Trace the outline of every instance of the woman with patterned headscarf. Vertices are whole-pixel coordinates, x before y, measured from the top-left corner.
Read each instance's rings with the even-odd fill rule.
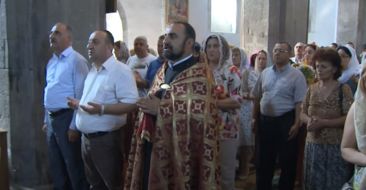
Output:
[[[204,45],[204,48],[209,66],[214,76],[216,84],[215,91],[217,95],[217,106],[220,110],[220,114],[223,125],[220,129],[220,154],[222,185],[222,189],[229,190],[235,189],[235,170],[236,156],[238,144],[238,136],[239,138],[238,130],[239,116],[240,100],[241,98],[239,94],[241,82],[240,79],[239,69],[233,65],[232,61],[230,48],[226,40],[221,35],[211,35],[206,38]]]

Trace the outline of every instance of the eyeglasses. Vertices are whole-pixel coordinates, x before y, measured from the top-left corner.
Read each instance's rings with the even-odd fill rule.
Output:
[[[285,53],[290,52],[288,50],[280,49],[273,49],[273,53]]]

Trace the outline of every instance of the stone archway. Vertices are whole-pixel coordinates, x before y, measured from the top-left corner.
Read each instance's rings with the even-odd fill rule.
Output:
[[[126,14],[123,6],[121,2],[119,1],[121,0],[118,0],[117,3],[117,9],[119,13],[122,23],[123,39],[123,40],[127,45],[129,40],[128,37],[128,27]]]

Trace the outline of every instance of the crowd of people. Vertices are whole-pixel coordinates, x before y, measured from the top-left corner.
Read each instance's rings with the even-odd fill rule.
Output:
[[[279,190],[293,190],[296,182],[305,190],[341,189],[348,186],[357,189],[366,189],[366,89],[365,52],[360,54],[360,63],[352,43],[341,45],[333,43],[326,47],[319,47],[315,44],[296,43],[293,49],[288,42],[277,42],[270,53],[262,49],[249,56],[243,49],[230,45],[222,35],[210,34],[202,44],[196,42],[196,32],[190,24],[183,22],[173,22],[166,33],[158,37],[157,54],[150,48],[146,37],[140,35],[134,39],[133,49],[129,50],[126,44],[120,41],[115,42],[112,34],[106,30],[97,30],[90,34],[87,46],[89,61],[72,48],[72,28],[64,23],[56,23],[50,31],[49,40],[53,55],[47,64],[46,85],[44,92],[44,129],[47,133],[47,137],[50,172],[55,189],[130,190],[213,189],[234,190],[236,180],[246,181],[251,171],[255,170],[257,190],[271,190],[276,169],[280,171],[278,186]]]

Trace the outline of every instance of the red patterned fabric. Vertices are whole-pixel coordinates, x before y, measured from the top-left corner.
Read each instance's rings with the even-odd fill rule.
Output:
[[[137,190],[141,189],[142,181],[142,166],[144,154],[141,138],[150,139],[153,144],[150,167],[149,184],[149,190],[184,190],[188,189],[197,190],[213,190],[220,189],[220,177],[218,157],[219,153],[218,146],[220,121],[215,103],[213,78],[206,64],[202,63],[197,64],[185,70],[181,73],[172,81],[171,86],[162,97],[156,123],[155,128],[153,133],[143,133],[147,130],[142,130],[142,138],[139,136],[135,136],[132,143],[132,150],[129,156],[129,162],[128,173],[125,182],[125,189],[133,190]],[[159,85],[163,82],[165,66],[156,75],[156,77],[150,93],[154,93],[159,89]]]

